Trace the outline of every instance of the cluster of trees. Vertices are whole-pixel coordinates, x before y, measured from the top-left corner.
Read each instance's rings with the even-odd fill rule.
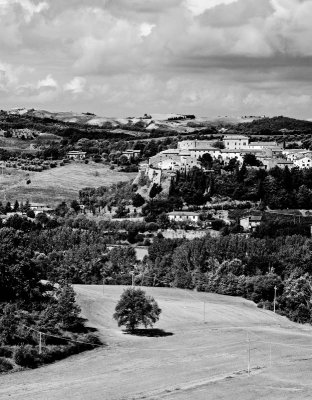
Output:
[[[103,221],[97,222],[89,220],[82,214],[70,216],[66,213],[64,217],[57,217],[55,226],[42,224],[40,229],[31,225],[26,230],[22,224],[12,223],[0,229],[1,256],[4,260],[0,270],[2,305],[9,299],[25,299],[26,305],[30,300],[34,304],[41,302],[42,286],[39,279],[46,279],[54,283],[58,282],[91,284],[102,283],[104,277],[106,284],[130,284],[133,270],[139,283],[144,278],[144,284],[163,286],[171,286],[247,297],[268,308],[272,306],[273,287],[278,286],[278,310],[296,321],[305,322],[311,320],[310,299],[305,297],[308,289],[301,277],[306,276],[305,282],[310,282],[312,274],[312,239],[286,230],[282,224],[279,228],[280,236],[268,233],[269,229],[255,232],[253,237],[229,234],[216,238],[207,237],[191,241],[183,240],[167,240],[158,235],[149,247],[149,257],[139,264],[133,248],[129,246],[121,246],[108,250],[107,245],[124,240],[134,243],[138,241],[144,232],[156,232],[162,221],[137,223],[129,222]],[[299,289],[299,294],[294,292],[294,287]],[[299,304],[303,297],[305,302]],[[293,236],[286,236],[287,232]]]
[[[247,123],[242,123],[235,126],[235,131],[240,133],[255,134],[265,134],[267,135],[278,134],[282,135],[283,133],[281,130],[285,129],[291,132],[303,134],[307,134],[311,135],[312,131],[312,122],[304,120],[299,120],[282,116],[276,116],[278,117],[255,119],[254,121]]]
[[[128,204],[130,203],[132,198],[135,194],[135,187],[129,182],[119,182],[108,187],[104,186],[96,188],[91,188],[87,187],[79,191],[79,203],[85,206],[92,211],[96,212],[106,207],[110,210],[112,206],[118,206]]]
[[[80,310],[76,303],[73,289],[66,281],[58,279],[59,286],[53,286],[42,281],[45,276],[41,267],[38,254],[28,246],[29,242],[28,235],[12,228],[0,228],[0,257],[1,261],[0,270],[0,371],[7,371],[14,368],[14,363],[24,367],[33,367],[62,358],[90,347],[90,345],[73,345],[71,340],[76,340],[88,343],[97,341],[96,337],[88,335],[88,329],[84,327],[82,320],[79,316]],[[46,338],[44,350],[38,354],[39,331],[43,333]]]
[[[217,195],[227,197],[236,200],[249,201],[256,202],[261,201],[263,206],[267,206],[273,209],[293,208],[306,209],[312,208],[312,169],[299,170],[297,167],[290,170],[287,167],[283,169],[276,167],[268,171],[261,169],[249,169],[245,163],[239,168],[234,159],[230,166],[234,168],[226,173],[219,173],[215,171],[212,173],[203,171],[195,168],[187,173],[178,173],[171,183],[170,196],[181,199],[188,204],[193,204],[198,205],[206,203],[211,197]]]
[[[157,238],[149,248],[149,259],[144,271],[150,278],[150,283],[154,281],[159,286],[166,285],[171,286],[245,297],[254,301],[263,307],[271,309],[274,295],[274,287],[277,286],[277,307],[280,313],[285,315],[298,322],[312,322],[312,271],[311,267],[312,257],[311,252],[312,240],[301,236],[284,237],[260,239],[256,238],[248,238],[236,235],[230,235],[225,237],[215,238],[207,237],[190,241],[173,241]]]

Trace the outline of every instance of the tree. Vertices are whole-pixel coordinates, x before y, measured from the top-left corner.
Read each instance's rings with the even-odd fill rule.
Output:
[[[145,199],[138,193],[137,193],[132,196],[132,203],[134,207],[140,207],[145,203]]]
[[[80,206],[77,200],[73,200],[71,203],[71,207],[77,214],[80,210]]]
[[[204,168],[209,169],[213,168],[212,167],[213,160],[212,156],[209,153],[205,153],[199,160]]]
[[[12,210],[11,203],[9,202],[8,201],[5,207],[5,213],[10,213]]]
[[[27,211],[27,217],[31,218],[35,218],[35,212],[31,209]]]
[[[17,200],[16,200],[14,204],[13,211],[16,212],[19,210],[19,204]]]
[[[162,191],[162,187],[159,185],[154,183],[150,191],[149,196],[152,200],[153,199]]]
[[[248,154],[245,154],[243,158],[244,158],[244,164],[250,166],[260,166],[261,164],[261,163],[254,154],[250,153],[246,153]]]
[[[54,309],[54,314],[57,321],[61,322],[63,328],[68,329],[72,328],[74,326],[79,323],[79,315],[81,310],[79,306],[75,302],[75,293],[71,285],[65,284],[59,288],[56,294],[57,299],[57,303]]]
[[[125,326],[128,331],[132,332],[136,329],[138,325],[142,324],[146,327],[151,326],[158,321],[161,310],[158,306],[157,302],[151,297],[146,295],[146,294],[143,290],[134,288],[127,288],[123,293],[115,309],[113,317],[118,322],[118,326]]]

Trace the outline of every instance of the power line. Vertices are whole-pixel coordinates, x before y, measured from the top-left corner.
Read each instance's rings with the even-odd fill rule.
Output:
[[[42,344],[42,336],[46,336],[68,341],[77,343],[89,345],[99,347],[103,347],[103,345],[96,344],[94,343],[81,341],[68,338],[56,335],[48,334],[50,333],[43,332],[31,327],[29,327],[23,324],[22,326],[27,329],[31,331],[33,331],[39,334],[39,340],[40,338],[39,344],[40,344],[41,341],[41,346]],[[40,345],[39,346],[39,350],[40,349]]]

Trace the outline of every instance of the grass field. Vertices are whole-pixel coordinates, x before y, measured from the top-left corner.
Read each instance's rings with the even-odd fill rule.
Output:
[[[257,309],[255,304],[240,298],[234,298],[212,294],[202,294],[176,289],[146,288],[147,293],[155,297],[163,311],[160,320],[155,327],[164,332],[159,337],[131,336],[123,333],[112,318],[113,311],[123,288],[114,286],[101,286],[79,286],[75,287],[82,310],[90,325],[97,328],[108,345],[36,370],[7,375],[0,378],[0,398],[19,400],[118,400],[124,399],[208,400],[237,398],[241,400],[278,399],[310,399],[312,394],[311,370],[312,366],[312,327],[297,325],[269,311]],[[249,349],[251,375],[247,374]]]
[[[93,163],[86,164],[82,163],[72,163],[61,167],[51,169],[41,172],[30,172],[29,176],[32,184],[26,185],[26,178],[27,172],[13,169],[8,169],[4,170],[4,174],[0,176],[0,200],[4,201],[5,195],[7,200],[13,202],[16,198],[20,201],[26,201],[44,203],[53,206],[64,200],[70,200],[78,198],[78,191],[85,187],[95,187],[104,186],[121,181],[126,181],[134,178],[137,173],[123,173],[111,170],[106,165]]]

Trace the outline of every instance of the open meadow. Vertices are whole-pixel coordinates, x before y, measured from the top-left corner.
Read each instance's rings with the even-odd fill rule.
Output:
[[[12,202],[16,200],[23,201],[29,200],[30,202],[45,203],[51,206],[54,206],[64,200],[68,200],[77,199],[79,190],[85,187],[96,187],[110,185],[119,181],[125,181],[133,179],[138,174],[134,173],[125,173],[112,170],[106,165],[94,163],[85,164],[83,163],[73,162],[62,167],[53,168],[42,172],[32,172],[17,170],[12,168],[8,169],[4,169],[3,174],[0,175],[0,201],[5,199]],[[27,176],[32,182],[27,185]]]
[[[123,333],[112,318],[113,311],[123,289],[119,286],[88,286],[76,285],[75,289],[84,317],[88,318],[90,326],[95,327],[108,346],[90,351],[33,371],[26,371],[0,377],[0,398],[19,400],[109,400],[134,399],[207,400],[236,398],[241,400],[268,399],[309,399],[312,395],[311,370],[312,366],[312,330],[310,326],[301,326],[269,311],[257,308],[252,302],[239,298],[167,288],[145,288],[146,292],[157,300],[162,311],[159,321],[151,332],[154,336],[133,336]],[[250,376],[247,372],[250,364]]]

